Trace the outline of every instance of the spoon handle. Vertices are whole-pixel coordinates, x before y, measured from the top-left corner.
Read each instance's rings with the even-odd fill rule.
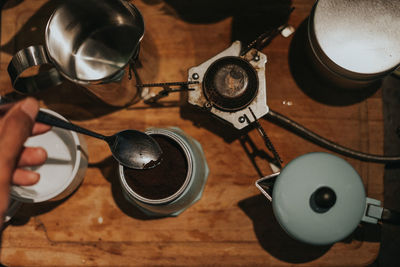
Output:
[[[81,127],[69,122],[63,120],[48,113],[41,111],[40,110],[36,118],[36,121],[42,123],[52,126],[53,126],[77,132],[94,137],[100,139],[105,140],[106,136],[96,133]]]

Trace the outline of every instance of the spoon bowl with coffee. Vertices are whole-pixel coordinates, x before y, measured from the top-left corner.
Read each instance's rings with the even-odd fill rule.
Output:
[[[108,143],[113,156],[121,165],[134,169],[150,169],[160,164],[161,160],[162,151],[158,143],[151,137],[145,133],[135,130],[124,130],[110,136],[105,136],[76,125],[72,123],[65,121],[43,111],[39,111],[36,121],[49,125],[77,132],[100,139]]]

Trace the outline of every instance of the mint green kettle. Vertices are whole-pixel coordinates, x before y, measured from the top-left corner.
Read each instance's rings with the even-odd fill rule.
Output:
[[[325,245],[334,243],[345,238],[353,232],[361,221],[372,223],[377,223],[379,219],[395,223],[400,223],[400,214],[383,208],[380,201],[366,197],[364,186],[360,177],[353,167],[347,162],[341,158],[331,154],[320,152],[315,152],[303,155],[291,161],[279,172],[256,181],[256,185],[267,198],[271,201],[275,217],[284,230],[292,237],[303,242],[315,245]]]

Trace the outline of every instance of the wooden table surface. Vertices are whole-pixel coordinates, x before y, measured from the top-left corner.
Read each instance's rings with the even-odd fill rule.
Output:
[[[122,197],[116,174],[116,164],[104,142],[91,138],[86,138],[89,149],[89,166],[83,183],[75,193],[64,201],[23,206],[2,234],[0,253],[0,263],[12,266],[278,266],[295,265],[332,266],[353,266],[366,265],[376,259],[379,249],[379,226],[362,225],[347,239],[331,246],[317,247],[305,245],[289,238],[279,226],[273,215],[271,205],[253,185],[258,178],[272,173],[264,154],[266,150],[260,137],[254,129],[243,137],[229,126],[187,104],[184,95],[171,95],[158,107],[150,107],[141,101],[125,109],[110,108],[85,93],[82,89],[69,84],[37,94],[42,106],[55,110],[78,124],[107,135],[128,128],[143,130],[149,127],[177,126],[201,143],[210,169],[210,174],[201,200],[177,217],[158,219],[147,218]],[[262,51],[268,58],[266,73],[268,104],[271,108],[289,117],[322,135],[345,146],[365,152],[383,154],[383,130],[381,90],[377,89],[365,93],[336,91],[320,83],[312,73],[303,52],[305,22],[313,4],[313,0],[294,0],[291,6],[295,7],[288,21],[298,31],[287,39],[279,35]],[[146,32],[141,47],[139,74],[143,83],[185,81],[189,67],[198,65],[228,47],[234,39],[250,40],[256,37],[255,30],[283,19],[279,15],[290,6],[290,0],[246,1],[245,6],[240,6],[239,1],[138,0],[134,2],[145,18]],[[4,94],[12,90],[6,70],[13,53],[29,45],[43,43],[43,32],[47,19],[59,1],[33,0],[26,1],[8,0],[1,13],[0,93]],[[285,163],[308,152],[325,150],[266,120],[260,120]],[[362,177],[369,197],[382,200],[384,166],[379,164],[366,163],[343,157],[354,166]]]

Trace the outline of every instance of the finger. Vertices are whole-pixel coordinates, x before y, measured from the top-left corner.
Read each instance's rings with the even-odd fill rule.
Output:
[[[31,135],[35,117],[39,109],[38,102],[32,98],[28,98],[14,105],[4,117],[1,121],[0,130],[0,147],[1,151],[0,164],[1,173],[0,174],[0,180],[5,179],[11,179],[11,174],[16,165],[20,152],[22,151],[23,145],[27,138]]]
[[[37,135],[45,133],[51,129],[51,126],[41,123],[35,123],[32,131],[32,135]]]
[[[31,166],[36,166],[44,164],[47,158],[47,154],[46,150],[40,147],[25,147],[22,152],[17,165],[18,167]]]
[[[12,180],[12,184],[17,185],[23,186],[27,186],[36,184],[39,180],[40,178],[40,174],[30,170],[20,169],[16,169],[13,175]]]

